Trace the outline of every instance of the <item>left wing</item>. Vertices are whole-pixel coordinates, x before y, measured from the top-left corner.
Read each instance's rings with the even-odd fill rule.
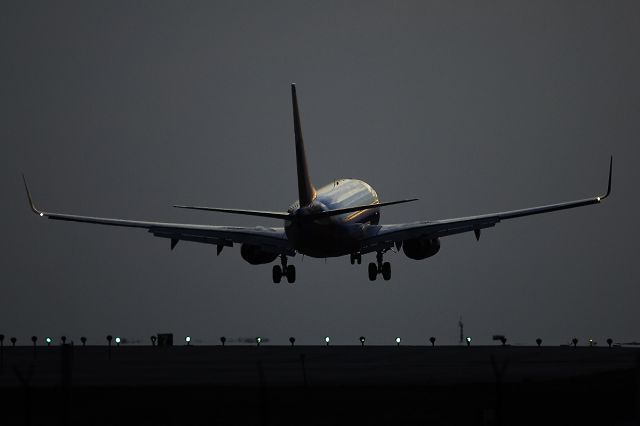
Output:
[[[288,240],[285,233],[284,228],[256,227],[213,226],[207,225],[170,223],[106,218],[47,212],[37,209],[31,196],[26,180],[23,176],[29,202],[32,211],[41,217],[45,217],[49,219],[97,224],[114,226],[140,228],[146,229],[155,236],[171,239],[171,250],[180,241],[189,241],[217,245],[218,255],[224,246],[233,246],[233,243],[245,243],[259,246],[266,251],[293,256],[295,251]]]
[[[584,199],[523,209],[466,217],[433,221],[425,221],[402,224],[373,226],[368,227],[361,244],[361,253],[383,250],[399,245],[402,241],[421,238],[432,239],[472,231],[479,240],[481,229],[492,227],[504,220],[585,206],[599,203],[609,196],[611,191],[612,159],[611,156],[607,191],[605,195]]]

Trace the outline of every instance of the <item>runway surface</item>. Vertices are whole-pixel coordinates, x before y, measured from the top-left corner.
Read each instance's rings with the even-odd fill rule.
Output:
[[[297,386],[306,383],[314,386],[337,385],[417,385],[491,383],[495,381],[494,364],[501,368],[506,364],[503,382],[542,381],[563,379],[636,368],[638,350],[625,348],[579,347],[528,347],[494,346],[476,347],[454,346],[433,347],[387,346],[259,346],[177,346],[171,347],[127,346],[117,347],[113,345],[111,349],[105,346],[67,347],[73,385],[84,386],[139,385],[184,385],[255,386],[259,384],[261,368],[263,380],[273,386]],[[33,369],[33,386],[61,384],[62,347],[58,346],[47,347],[39,346],[35,350],[31,347],[4,348],[4,362],[9,370],[0,376],[0,386],[17,386],[21,383],[13,370],[26,371]]]
[[[4,347],[0,380],[0,401],[5,405],[0,412],[8,424],[280,424],[540,424],[569,423],[633,424],[640,419],[640,350],[630,348],[576,347],[535,347],[487,346],[483,347],[335,346],[188,346],[160,347],[115,345],[110,348],[103,346]]]

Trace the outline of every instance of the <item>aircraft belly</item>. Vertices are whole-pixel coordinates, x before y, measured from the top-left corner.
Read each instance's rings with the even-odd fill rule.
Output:
[[[290,227],[286,229],[289,240],[293,243],[295,249],[300,253],[308,256],[321,258],[342,256],[359,251],[360,241],[359,235],[362,233],[360,226],[341,226],[333,223],[321,224],[314,223],[312,226],[302,227]]]

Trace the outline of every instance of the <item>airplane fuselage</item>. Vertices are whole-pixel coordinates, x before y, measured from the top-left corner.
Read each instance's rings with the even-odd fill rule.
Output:
[[[313,257],[335,257],[357,252],[366,226],[379,224],[380,208],[375,208],[322,218],[305,220],[285,221],[285,232],[297,251],[305,255]],[[377,204],[379,200],[377,193],[370,185],[363,181],[354,179],[340,179],[316,190],[316,196],[311,205],[300,208],[298,200],[289,207],[288,211],[301,219],[306,215],[317,212],[359,206]]]

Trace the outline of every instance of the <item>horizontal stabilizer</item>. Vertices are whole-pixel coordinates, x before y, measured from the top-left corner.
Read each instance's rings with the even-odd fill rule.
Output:
[[[258,211],[254,210],[232,209],[221,208],[200,206],[196,206],[174,205],[173,207],[177,208],[198,210],[219,212],[226,213],[245,215],[264,217],[272,218],[277,219],[284,219],[282,220],[290,219],[290,214],[286,212]]]
[[[311,216],[320,217],[326,217],[344,214],[347,213],[377,208],[379,207],[405,203],[415,201],[419,199],[415,198],[414,199],[410,199],[394,201],[375,204],[356,206],[345,208],[330,210],[315,213]]]

